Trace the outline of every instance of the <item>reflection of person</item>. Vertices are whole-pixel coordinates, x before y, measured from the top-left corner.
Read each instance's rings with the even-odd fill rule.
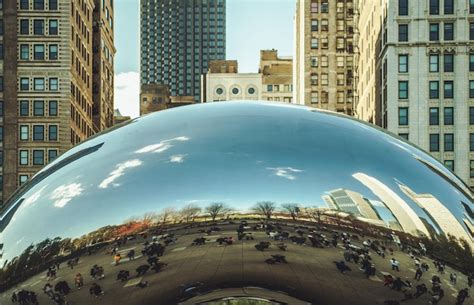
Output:
[[[420,280],[421,277],[423,273],[421,268],[419,267],[418,267],[415,274],[415,278],[416,280]]]
[[[399,262],[394,258],[393,257],[390,261],[392,269],[393,270],[399,271]]]
[[[118,265],[122,257],[121,257],[120,253],[117,253],[114,257],[115,265]]]
[[[97,283],[93,283],[89,290],[90,294],[95,296],[96,298],[104,294],[104,293],[101,288]]]
[[[76,274],[74,281],[77,288],[80,289],[83,285],[83,278],[81,274],[82,273],[77,273],[79,274]]]

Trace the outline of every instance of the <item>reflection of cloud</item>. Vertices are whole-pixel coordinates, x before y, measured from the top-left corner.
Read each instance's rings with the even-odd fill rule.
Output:
[[[295,177],[294,173],[298,173],[302,172],[302,170],[293,168],[291,167],[278,167],[274,168],[270,167],[265,168],[273,172],[273,175],[285,178],[290,180],[294,180],[296,179],[296,175]]]
[[[173,147],[172,142],[181,141],[188,141],[189,139],[188,137],[183,136],[170,139],[164,140],[158,143],[146,146],[134,152],[137,153],[160,153],[167,150],[172,147]]]
[[[172,155],[170,158],[169,162],[176,163],[180,163],[184,162],[184,159],[186,155],[184,154],[178,154],[176,155]]]
[[[27,207],[31,205],[37,201],[40,198],[41,192],[48,186],[46,185],[31,195],[27,198],[25,200],[23,203],[23,207]]]
[[[65,205],[75,197],[79,196],[83,191],[82,185],[79,183],[73,183],[66,185],[62,185],[58,187],[53,191],[51,196],[50,199],[54,200],[54,206],[60,208],[64,207]]]
[[[99,187],[104,189],[106,188],[118,178],[124,175],[126,169],[140,166],[142,163],[142,161],[138,159],[132,159],[134,160],[129,160],[124,162],[117,165],[115,170],[112,171],[107,178],[102,181],[99,186]],[[119,184],[115,183],[112,185],[115,187],[119,186]]]

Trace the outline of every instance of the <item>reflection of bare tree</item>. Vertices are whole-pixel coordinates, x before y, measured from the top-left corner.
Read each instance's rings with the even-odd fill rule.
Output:
[[[256,207],[255,205],[254,209],[256,212],[261,214],[268,219],[271,219],[272,216],[274,211],[275,211],[276,207],[275,203],[271,201],[260,201],[262,202],[257,202]]]
[[[179,215],[182,220],[187,223],[191,222],[190,221],[194,222],[195,217],[198,216],[201,211],[201,208],[197,206],[192,204],[189,204],[185,206],[179,211]]]
[[[220,216],[225,215],[229,210],[225,205],[224,203],[220,202],[211,203],[211,204],[205,208],[206,211],[210,216],[213,222],[214,222],[217,217]]]
[[[161,213],[157,215],[157,220],[163,227],[167,222],[171,222],[176,215],[176,212],[174,208],[172,207],[167,207],[169,208],[165,208]]]
[[[313,207],[308,207],[304,209],[304,211],[308,218],[318,223],[318,225],[321,225],[322,221],[322,217],[324,214],[328,209],[327,208]]]
[[[295,220],[297,219],[300,212],[300,208],[299,208],[298,204],[294,203],[284,203],[286,204],[282,204],[282,208],[288,212],[294,221]]]

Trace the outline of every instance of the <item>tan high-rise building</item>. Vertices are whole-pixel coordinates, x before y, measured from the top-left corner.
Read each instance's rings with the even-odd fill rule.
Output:
[[[113,0],[96,0],[96,6],[94,10],[93,37],[93,98],[94,102],[93,113],[93,117],[94,123],[97,129],[102,130],[112,126],[114,123],[114,56],[116,51],[114,45],[114,37]]]
[[[23,183],[35,174],[38,170],[74,145],[92,135],[104,127],[94,126],[93,117],[94,100],[93,95],[93,35],[94,9],[99,7],[103,1],[85,0],[19,0],[17,1],[4,1],[0,14],[3,14],[3,48],[4,52],[0,69],[4,86],[1,86],[3,118],[1,122],[2,140],[1,195],[0,205]]]
[[[354,6],[352,0],[342,1],[316,0],[297,0],[295,19],[295,36],[293,80],[294,84],[294,102],[318,108],[345,113],[351,115],[353,111],[354,93]]]
[[[292,81],[293,62],[291,57],[279,57],[277,50],[271,49],[273,50],[260,50],[260,61],[259,72],[262,77],[262,99],[270,101],[279,101],[291,103],[293,96],[293,79]]]
[[[418,145],[443,163],[474,189],[474,2],[462,0],[384,0],[382,1],[359,1],[358,27],[360,32],[357,43],[360,56],[357,61],[358,89],[359,98],[355,108],[356,117],[376,124]]]
[[[140,115],[144,115],[149,113],[163,110],[176,107],[189,105],[194,103],[194,96],[170,96],[170,91],[169,86],[161,84],[142,84],[140,90]]]

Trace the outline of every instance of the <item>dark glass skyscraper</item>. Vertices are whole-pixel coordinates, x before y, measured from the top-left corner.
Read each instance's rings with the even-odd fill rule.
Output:
[[[194,96],[197,103],[200,99],[200,75],[207,71],[209,60],[225,59],[226,0],[141,0],[141,61],[140,65],[141,84],[161,84],[168,85],[172,96]]]

